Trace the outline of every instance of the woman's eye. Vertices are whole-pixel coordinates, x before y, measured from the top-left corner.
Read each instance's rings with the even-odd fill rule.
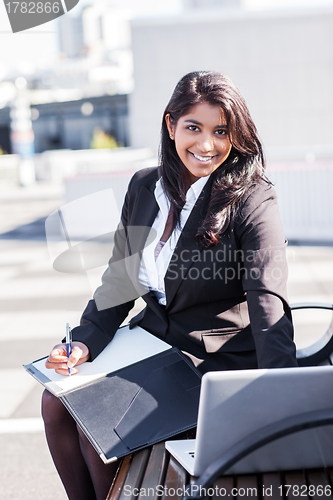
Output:
[[[224,129],[219,129],[215,132],[219,135],[226,135],[227,133],[228,132]]]
[[[187,130],[193,131],[197,131],[198,129],[198,127],[193,125],[186,127],[189,129]]]

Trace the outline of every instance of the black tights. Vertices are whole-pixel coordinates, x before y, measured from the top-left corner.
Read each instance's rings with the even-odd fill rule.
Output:
[[[55,465],[70,500],[105,500],[117,468],[117,462],[106,465],[102,461],[90,443],[77,425],[74,420],[59,399],[46,390],[43,394],[42,401],[42,415],[44,420],[46,436],[49,448]]]

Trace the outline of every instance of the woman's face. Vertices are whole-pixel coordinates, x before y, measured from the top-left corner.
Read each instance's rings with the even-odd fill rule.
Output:
[[[222,109],[218,106],[204,102],[193,107],[188,114],[180,117],[176,125],[171,122],[169,114],[165,117],[169,133],[175,142],[176,151],[187,170],[189,175],[189,180],[191,184],[200,178],[208,175],[215,171],[228,157],[232,146],[227,133],[227,123]]]

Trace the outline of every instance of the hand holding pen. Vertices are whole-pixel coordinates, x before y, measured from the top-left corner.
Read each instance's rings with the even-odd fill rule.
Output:
[[[69,323],[66,323],[66,348],[67,356],[69,359],[72,352],[72,344],[71,346],[72,340],[72,333],[70,328]],[[68,368],[68,373],[69,377],[71,375],[71,371],[72,365],[70,365],[70,361],[69,360],[67,364]]]
[[[73,375],[78,372],[77,366],[87,361],[90,356],[89,348],[84,343],[77,341],[72,341],[72,333],[68,323],[66,323],[66,336],[65,343],[58,344],[54,346],[45,363],[46,368],[53,369],[58,373],[62,375]]]

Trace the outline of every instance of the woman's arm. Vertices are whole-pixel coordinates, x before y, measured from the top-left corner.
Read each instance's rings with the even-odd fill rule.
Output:
[[[286,289],[286,284],[288,273],[286,258],[286,249],[287,243],[284,236],[274,188],[263,182],[255,186],[240,208],[235,229],[242,252],[244,271],[242,283],[246,293],[252,332],[255,343],[259,368],[297,366],[296,355],[296,350],[293,340],[293,329],[290,309],[288,303]]]

